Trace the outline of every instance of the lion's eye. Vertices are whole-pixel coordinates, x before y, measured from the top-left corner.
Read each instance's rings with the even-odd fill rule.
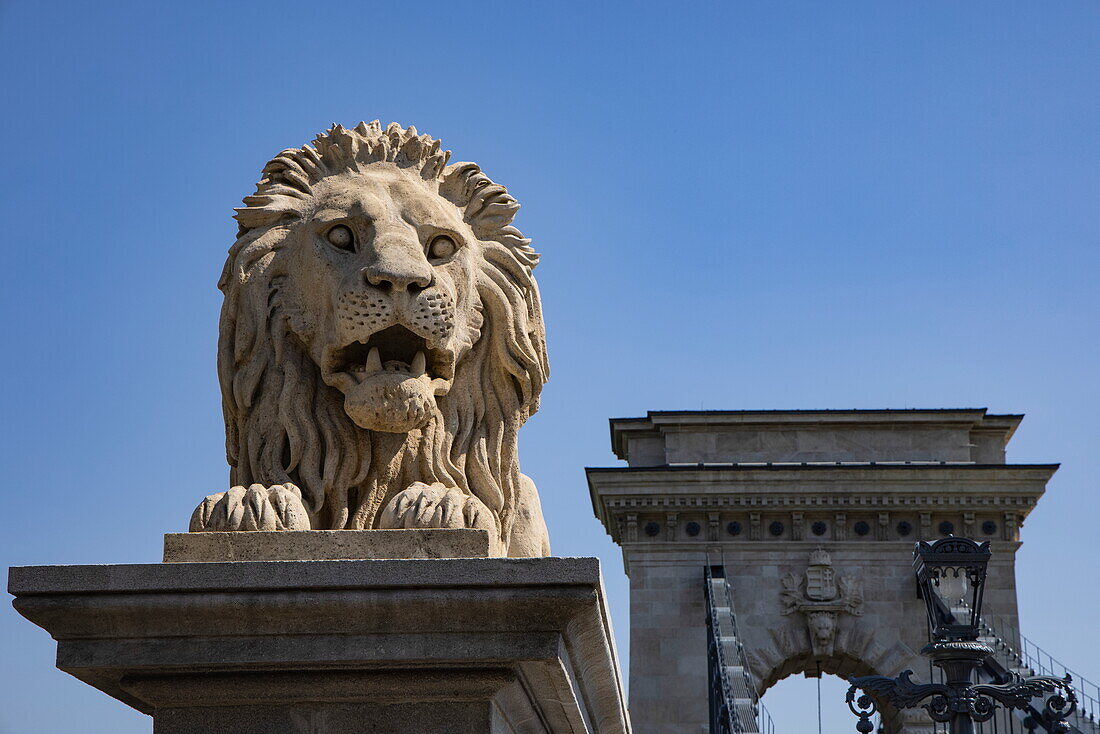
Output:
[[[434,238],[429,245],[429,253],[431,258],[447,258],[454,254],[457,250],[457,245],[451,237],[445,235],[441,235]]]
[[[347,226],[341,225],[337,225],[329,230],[326,236],[328,241],[334,246],[340,249],[348,251],[354,250],[354,237],[352,232]]]

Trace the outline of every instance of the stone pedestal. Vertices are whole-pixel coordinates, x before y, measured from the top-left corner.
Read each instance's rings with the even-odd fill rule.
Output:
[[[57,667],[154,718],[154,734],[396,734],[400,732],[571,732],[616,733],[630,731],[597,559],[524,559],[466,558],[433,560],[256,561],[135,565],[17,567],[10,570],[9,588],[18,611],[58,640]]]
[[[485,558],[490,556],[491,545],[488,532],[481,529],[401,529],[397,530],[331,530],[168,533],[164,535],[164,563],[195,562],[244,561],[416,559],[439,558]]]

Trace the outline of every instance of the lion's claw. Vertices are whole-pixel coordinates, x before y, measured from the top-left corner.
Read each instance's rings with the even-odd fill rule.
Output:
[[[263,530],[310,530],[308,514],[302,502],[300,489],[291,483],[266,487],[256,483],[248,487],[236,486],[225,492],[208,496],[196,509],[191,518],[189,530],[193,532],[210,531]]]
[[[478,528],[488,530],[493,537],[498,533],[492,514],[479,499],[456,488],[437,483],[430,485],[417,481],[408,488],[394,496],[383,510],[379,519],[379,527],[385,529],[416,528]]]

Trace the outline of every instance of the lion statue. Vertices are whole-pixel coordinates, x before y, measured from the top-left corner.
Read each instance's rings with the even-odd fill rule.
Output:
[[[392,124],[383,130],[377,121],[350,129],[335,125],[308,146],[283,151],[266,165],[256,191],[237,211],[238,237],[230,250],[219,285],[223,293],[218,362],[232,489],[206,498],[191,517],[191,531],[420,528],[481,528],[489,531],[493,555],[524,557],[549,555],[548,536],[534,482],[520,472],[517,441],[518,428],[536,411],[548,368],[539,291],[531,273],[539,256],[512,223],[520,204],[472,163],[447,164],[450,154],[432,137]]]

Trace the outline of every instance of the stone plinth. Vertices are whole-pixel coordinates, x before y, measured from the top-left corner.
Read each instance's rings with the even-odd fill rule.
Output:
[[[154,718],[155,734],[315,734],[426,732],[630,732],[597,559],[486,559],[297,561],[19,567],[10,569],[9,588],[18,611],[58,640],[57,667]]]
[[[485,558],[490,556],[490,537],[485,529],[453,529],[257,531],[245,532],[199,532],[166,534],[164,541],[164,563],[193,562],[317,560],[418,559],[441,558]]]

